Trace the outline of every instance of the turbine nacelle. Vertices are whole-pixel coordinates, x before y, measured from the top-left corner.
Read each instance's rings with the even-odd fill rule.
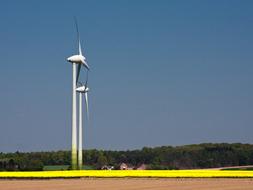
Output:
[[[72,56],[67,58],[67,61],[72,63],[83,64],[85,68],[86,67],[89,71],[89,67],[86,61],[86,58],[82,55],[74,55]]]
[[[89,88],[84,85],[81,86],[77,88],[76,89],[77,92],[82,93],[87,93],[89,90]]]

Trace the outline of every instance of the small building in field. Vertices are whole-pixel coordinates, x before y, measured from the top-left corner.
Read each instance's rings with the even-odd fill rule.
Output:
[[[120,170],[146,170],[147,168],[148,167],[144,164],[141,164],[137,166],[134,166],[130,164],[122,163],[120,165]]]
[[[127,164],[123,163],[121,163],[120,166],[120,170],[128,170],[128,168]]]

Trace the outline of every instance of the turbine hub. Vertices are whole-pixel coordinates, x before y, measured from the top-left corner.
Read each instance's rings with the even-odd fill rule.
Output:
[[[67,61],[73,63],[77,63],[82,64],[83,62],[82,56],[78,55],[74,55],[72,56],[67,58]]]

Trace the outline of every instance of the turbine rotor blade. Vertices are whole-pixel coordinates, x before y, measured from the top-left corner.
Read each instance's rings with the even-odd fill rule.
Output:
[[[89,120],[89,110],[88,97],[88,93],[87,92],[83,95],[85,95],[86,109],[87,115],[87,120]]]
[[[85,87],[85,91],[87,87],[88,89],[88,76],[89,70],[87,70],[86,78]]]
[[[74,18],[76,27],[78,42],[78,49],[79,55],[82,55],[81,45],[80,40],[79,30],[77,20],[75,16]]]
[[[78,69],[76,79],[76,85],[79,81],[79,77],[81,68],[81,64],[78,64]]]
[[[79,50],[79,55],[82,55],[81,45],[80,42],[80,38],[79,40],[79,44],[78,42]]]

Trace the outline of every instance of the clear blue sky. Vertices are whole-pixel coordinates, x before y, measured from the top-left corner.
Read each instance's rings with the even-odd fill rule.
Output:
[[[104,149],[133,149],[145,146],[176,145],[210,142],[234,142],[253,143],[253,46],[253,1],[216,0],[204,1],[148,1],[144,0],[120,1],[116,0],[100,1],[10,1],[0,1],[0,88],[0,151],[29,151],[71,149],[71,79],[72,69],[66,58],[76,52],[76,36],[73,19],[74,14],[78,19],[83,48],[91,68],[90,77],[90,124],[84,128],[84,147]]]

